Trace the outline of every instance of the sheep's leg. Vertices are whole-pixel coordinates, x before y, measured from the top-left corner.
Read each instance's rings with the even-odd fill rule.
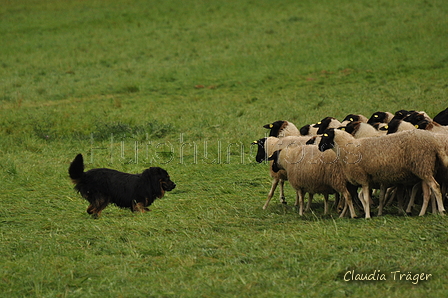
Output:
[[[420,216],[421,216],[425,215],[429,200],[430,200],[430,189],[427,183],[426,183],[422,181],[423,202],[419,215]]]
[[[350,193],[348,190],[344,190],[342,194],[343,194],[345,203],[344,211],[342,212],[340,217],[346,216],[345,215],[347,207],[347,205],[350,211],[351,218],[355,218],[357,217],[353,204],[352,198]]]
[[[441,216],[445,214],[445,209],[443,203],[442,196],[440,188],[440,186],[432,176],[432,179],[429,181],[429,185],[433,193],[436,198],[438,207],[438,210]]]
[[[341,199],[340,197],[337,207],[337,212],[341,214],[340,215],[339,217],[341,218],[345,217],[348,207],[348,205],[346,200],[343,196]],[[344,197],[344,192],[343,195]]]
[[[403,214],[404,212],[404,195],[405,191],[404,186],[398,186],[397,189],[397,194],[398,208],[398,212],[399,214]]]
[[[439,184],[437,183],[433,177],[428,180],[423,182],[431,189],[435,196],[437,201],[438,208],[439,214],[444,215],[445,210],[443,204],[442,197]],[[430,197],[429,193],[428,195],[425,196],[421,211],[419,215],[419,216],[423,216],[425,214]]]
[[[384,205],[386,198],[386,190],[387,190],[385,185],[383,184],[380,185],[379,203],[378,216],[382,216],[382,212],[383,212]]]
[[[419,187],[422,187],[422,183],[418,183],[414,185],[412,189],[410,200],[407,207],[406,212],[409,216],[410,215],[412,211],[412,207],[414,206],[415,199],[417,195],[417,193],[419,189]]]
[[[438,214],[436,203],[436,201],[433,193],[431,196],[431,201],[432,213],[434,214]]]
[[[340,208],[339,210],[340,204],[339,206],[340,200],[340,196],[339,192],[336,192],[335,195],[335,199],[332,209],[334,206],[338,206],[335,208],[337,208],[337,212],[340,212]]]
[[[389,187],[386,192],[386,198],[385,202],[384,207],[386,207],[390,206],[395,199],[397,190],[397,187]]]
[[[287,203],[285,198],[284,191],[284,180],[282,179],[279,180],[280,186],[279,184],[280,188],[280,203],[285,204]]]
[[[362,188],[363,199],[360,201],[364,201],[363,206],[364,204],[365,217],[366,219],[371,218],[370,211],[370,202],[371,198],[370,189],[368,185],[363,185]]]
[[[346,213],[347,215],[348,204],[346,203],[344,203],[344,209],[343,207],[340,215],[339,213],[339,218],[341,218],[345,217]]]
[[[324,215],[327,215],[328,213],[328,200],[329,194],[324,194]]]
[[[443,202],[446,198],[447,192],[447,184],[448,183],[444,182],[442,184],[442,200]]]
[[[359,201],[361,202],[362,206],[362,207],[365,211],[365,205],[364,201],[363,190],[361,189],[358,194]]]
[[[304,205],[304,192],[300,189],[296,191],[296,199],[295,206],[299,206],[299,215],[301,216],[303,215]]]
[[[263,207],[263,209],[266,209],[269,204],[270,201],[278,184],[280,179],[276,178],[274,179],[273,179],[271,188],[266,201]]]
[[[309,198],[308,201],[305,211],[306,212],[310,210],[312,201],[313,199],[313,195],[315,194],[311,193],[308,193]]]

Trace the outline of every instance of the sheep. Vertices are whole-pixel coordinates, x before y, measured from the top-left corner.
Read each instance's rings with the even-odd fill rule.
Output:
[[[392,119],[395,116],[389,112],[377,112],[373,114],[372,114],[367,123],[372,125],[379,122],[382,123],[389,123]]]
[[[379,131],[372,126],[372,125],[358,121],[356,122],[352,122],[348,123],[345,127],[342,127],[339,129],[344,130],[352,135],[357,139],[359,138],[372,137],[378,137],[386,135],[386,131]]]
[[[315,123],[317,124],[312,124],[304,125],[304,126],[300,128],[300,135],[305,136],[316,136],[319,128],[319,124]]]
[[[284,120],[280,120],[269,124],[264,125],[263,127],[270,130],[269,136],[276,137],[296,136],[300,136],[300,132],[294,124],[288,121]]]
[[[363,115],[359,114],[350,114],[346,116],[341,123],[341,126],[345,126],[349,123],[351,122],[355,122],[359,121],[367,124],[368,118]]]
[[[309,137],[291,137],[285,137],[280,139],[275,137],[262,138],[262,139],[253,142],[252,144],[256,144],[258,147],[256,158],[256,162],[260,163],[267,159],[267,156],[270,156],[276,150],[284,148],[290,146],[294,146],[297,144],[305,144]],[[284,193],[284,182],[288,180],[286,173],[284,170],[276,172],[272,172],[272,162],[270,162],[270,176],[273,178],[271,188],[268,194],[267,199],[262,209],[266,209],[278,185],[280,184],[280,203],[286,204]],[[310,198],[309,205],[310,203],[312,198]]]
[[[318,121],[319,128],[317,132],[317,135],[319,135],[323,133],[326,129],[335,128],[341,127],[341,122],[339,122],[336,118],[332,117],[324,117],[319,123]]]
[[[282,169],[286,170],[289,181],[291,185],[296,191],[296,201],[295,206],[299,205],[299,214],[303,216],[303,200],[305,192],[312,193],[319,193],[324,194],[324,213],[327,214],[328,210],[328,194],[339,192],[344,196],[346,205],[339,217],[343,217],[348,206],[352,218],[357,217],[352,200],[352,196],[349,190],[356,193],[356,188],[348,183],[342,171],[340,164],[336,162],[337,156],[333,151],[319,152],[316,145],[304,145],[291,148],[289,147],[282,150],[275,151],[268,159],[273,161],[272,168],[274,172],[278,171]]]
[[[336,128],[341,126],[341,124],[336,118],[332,117],[325,117],[320,121],[315,124],[312,124],[306,125],[300,128],[300,134],[303,136],[315,136],[321,134],[325,130],[329,128]]]
[[[423,121],[419,121],[415,126],[416,128],[433,132],[433,133],[448,134],[448,128],[447,126],[443,126],[434,121],[422,120]]]
[[[392,120],[395,119],[399,119],[401,120],[408,116],[412,113],[416,111],[400,110],[398,111],[396,111],[394,116]]]
[[[401,119],[395,118],[396,119],[392,119],[387,126],[387,134],[390,134],[408,130],[413,130],[417,128],[411,123]]]
[[[441,125],[446,126],[448,125],[448,108],[438,113],[433,119],[433,121]]]
[[[318,150],[324,151],[331,149],[337,153],[339,162],[349,182],[356,185],[361,185],[363,193],[363,202],[365,210],[365,217],[370,219],[370,189],[377,183],[385,186],[396,185],[414,185],[417,178],[429,186],[436,197],[439,213],[444,214],[445,210],[439,185],[433,176],[438,160],[448,166],[448,156],[431,133],[419,130],[412,130],[376,138],[370,138],[356,139],[345,131],[330,129],[323,134]],[[429,199],[425,198],[420,215],[424,215]],[[384,203],[384,196],[380,200],[380,209]]]
[[[414,125],[421,121],[426,120],[429,122],[430,122],[434,121],[423,111],[418,112],[416,111],[412,111],[414,112],[408,113],[410,114],[403,118],[403,120],[411,123]]]
[[[431,123],[427,120],[423,120],[414,125],[410,122],[403,120],[397,119],[393,119],[388,126],[388,134],[394,133],[407,130],[413,130],[418,128],[431,131],[434,126],[436,127],[436,131],[439,129],[443,131],[448,132],[444,128],[436,123]],[[423,197],[430,197],[428,186],[423,183],[418,183],[413,186],[409,203],[405,213],[410,214],[416,195],[416,191],[417,187],[421,187],[423,191]],[[446,179],[443,175],[438,173],[438,180],[442,180],[442,189],[446,189]],[[412,115],[418,119],[425,119],[424,114],[419,113],[415,113],[412,110],[408,115]],[[442,146],[444,146],[442,137],[438,135],[437,140],[442,142]],[[431,198],[431,202],[434,204],[435,202],[433,198]],[[444,151],[448,152],[448,145]],[[443,195],[446,191],[442,191]],[[432,209],[435,211],[435,208]],[[406,117],[403,118],[406,119]]]

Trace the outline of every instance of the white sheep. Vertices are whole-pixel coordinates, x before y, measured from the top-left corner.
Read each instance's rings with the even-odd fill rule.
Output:
[[[377,112],[373,114],[372,114],[367,123],[372,125],[379,122],[380,123],[388,123],[392,120],[394,116],[392,113],[388,112]]]
[[[335,129],[330,129],[325,132],[319,145],[319,150],[324,151],[331,148],[337,154],[339,162],[349,182],[362,187],[365,212],[366,218],[370,218],[370,191],[373,186],[378,184],[387,186],[398,185],[414,185],[416,178],[428,185],[436,197],[439,211],[442,215],[445,211],[439,185],[433,176],[439,159],[444,165],[448,165],[448,156],[434,136],[429,132],[418,130],[407,131],[377,138],[370,138],[356,139],[347,132]],[[428,202],[425,198],[420,215],[424,215]],[[385,203],[380,201],[381,206]]]
[[[346,116],[341,123],[341,126],[345,126],[349,123],[351,122],[355,122],[359,121],[367,124],[368,118],[363,115],[359,114],[350,114]]]
[[[344,130],[352,135],[357,139],[359,138],[374,137],[378,137],[386,135],[387,131],[380,131],[374,128],[372,125],[358,121],[354,122],[352,122],[348,123],[345,127],[342,127],[339,129]]]
[[[348,184],[341,167],[337,160],[337,156],[333,151],[319,152],[316,145],[302,145],[304,146],[288,147],[282,150],[275,151],[273,155],[269,157],[269,160],[273,160],[272,169],[275,172],[282,169],[286,170],[289,182],[296,191],[296,201],[295,206],[299,205],[299,214],[303,216],[304,202],[304,195],[306,192],[315,194],[316,193],[324,194],[324,203],[325,215],[328,211],[328,194],[335,193],[342,193],[345,199],[346,206],[340,216],[343,216],[348,205],[352,219],[357,216],[352,201],[352,196],[347,188]]]
[[[290,136],[286,137],[280,138],[273,137],[263,138],[259,140],[252,142],[258,146],[257,150],[256,161],[260,163],[267,159],[268,156],[272,155],[274,151],[288,147],[305,144],[309,139],[309,137],[297,137]],[[287,176],[286,171],[282,170],[276,172],[272,171],[272,162],[270,162],[270,175],[272,179],[272,184],[266,201],[262,209],[266,209],[278,185],[280,185],[280,203],[286,204],[284,193],[284,182],[288,180]],[[310,195],[310,199],[308,204],[310,205],[312,199],[312,195]]]
[[[272,137],[277,137],[296,136],[300,136],[300,132],[294,124],[288,121],[284,120],[280,120],[269,124],[264,125],[263,127],[270,130],[269,136]]]

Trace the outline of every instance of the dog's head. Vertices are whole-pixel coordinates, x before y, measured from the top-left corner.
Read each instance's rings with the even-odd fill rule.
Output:
[[[176,185],[172,180],[171,182],[170,177],[167,171],[159,167],[150,167],[150,168],[145,171],[145,172],[149,177],[151,187],[157,194],[157,198],[162,198],[164,195],[165,191],[170,191],[176,187]]]

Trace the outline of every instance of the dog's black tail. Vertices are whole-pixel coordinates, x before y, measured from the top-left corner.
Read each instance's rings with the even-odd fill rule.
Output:
[[[75,158],[71,163],[68,171],[70,177],[75,184],[78,183],[84,172],[84,167],[83,158],[82,154],[78,154]]]

